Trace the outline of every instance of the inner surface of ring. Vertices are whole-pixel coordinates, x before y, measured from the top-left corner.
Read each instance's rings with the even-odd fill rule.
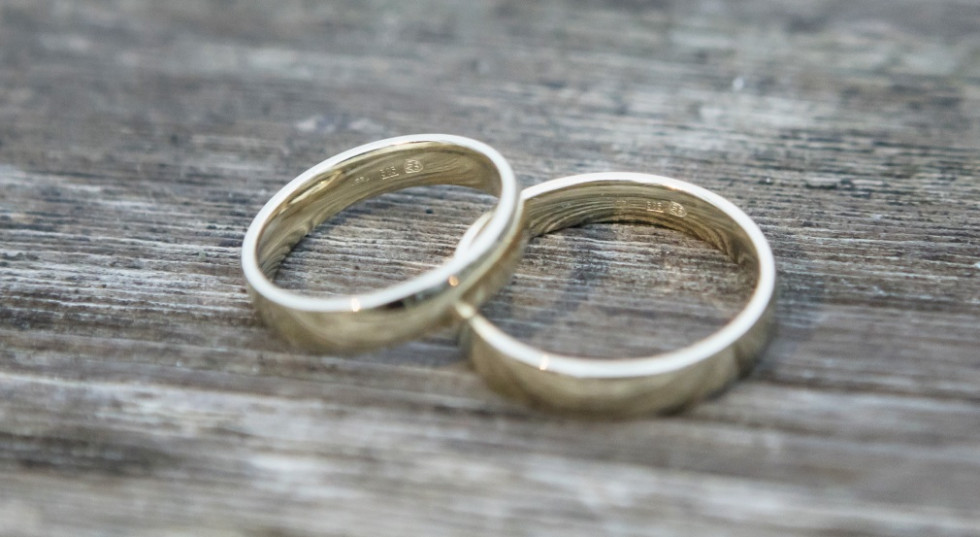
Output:
[[[705,241],[719,249],[735,262],[755,273],[758,267],[758,257],[747,234],[732,218],[713,205],[691,194],[666,187],[625,181],[605,181],[600,188],[583,188],[579,185],[547,191],[527,200],[525,217],[530,235],[537,236],[568,227],[590,223],[609,222],[650,223],[683,232]]]
[[[674,283],[633,270],[623,270],[614,288],[608,288],[591,310],[591,320],[578,319],[572,312],[579,309],[574,303],[598,287],[593,283],[567,283],[582,278],[583,270],[590,274],[621,270],[618,265],[608,263],[608,247],[598,244],[588,248],[584,258],[569,261],[570,253],[551,250],[544,258],[531,255],[530,275],[519,270],[516,279],[503,291],[502,298],[485,304],[487,322],[478,326],[493,327],[528,344],[535,338],[535,345],[561,355],[588,358],[648,357],[652,348],[664,353],[703,339],[734,319],[759,289],[761,272],[757,249],[744,228],[715,203],[729,204],[720,197],[710,202],[675,186],[625,178],[569,182],[564,186],[542,185],[525,190],[523,225],[531,237],[592,223],[652,224],[707,243],[742,268],[737,273],[721,276],[718,265],[694,250],[687,250],[703,263],[698,272],[707,268],[710,285],[692,288],[690,279]],[[666,261],[690,277],[693,273],[665,255],[663,246],[644,254],[635,246],[624,245],[615,251],[637,263]],[[549,307],[540,308],[542,278],[553,279],[556,267],[567,267],[569,279],[561,290],[548,289]],[[562,325],[576,334],[593,334],[587,338],[555,337],[558,332],[547,328],[558,317],[563,317]],[[480,227],[480,221],[470,229],[457,246],[462,250],[471,243]],[[661,289],[653,300],[637,300],[636,292],[652,287]],[[645,311],[640,322],[624,319],[623,313]],[[650,232],[664,239],[669,251],[680,244],[667,236]],[[627,339],[610,334],[635,334]],[[533,312],[531,317],[521,316],[521,312]]]
[[[272,280],[282,261],[303,237],[319,224],[357,202],[386,193],[416,186],[444,184],[464,186],[499,195],[501,187],[501,178],[495,165],[486,155],[466,147],[442,142],[427,142],[423,141],[394,145],[354,156],[327,169],[319,170],[315,166],[310,177],[276,208],[263,229],[258,242],[258,261],[263,273]]]

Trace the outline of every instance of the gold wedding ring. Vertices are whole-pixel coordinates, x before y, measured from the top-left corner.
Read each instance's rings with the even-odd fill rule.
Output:
[[[262,318],[294,344],[308,348],[336,352],[363,351],[408,340],[454,320],[454,305],[465,299],[477,303],[492,290],[492,284],[501,278],[488,278],[494,267],[519,256],[521,211],[518,186],[510,166],[498,152],[486,144],[463,137],[440,134],[425,134],[392,138],[360,146],[330,158],[304,172],[275,194],[254,218],[242,243],[242,266],[251,298]],[[320,223],[358,201],[410,186],[450,184],[475,188],[498,196],[498,201],[480,235],[471,242],[465,252],[458,253],[442,265],[419,276],[381,290],[348,296],[322,297],[304,295],[277,286],[273,279],[282,261],[302,238]]]
[[[770,247],[757,225],[742,211],[719,195],[689,183],[653,175],[630,173],[597,173],[557,179],[525,189],[520,196],[525,206],[523,226],[532,237],[571,226],[595,222],[634,222],[655,224],[690,234],[715,246],[739,264],[750,268],[755,276],[754,290],[743,310],[717,332],[684,348],[649,357],[602,359],[566,356],[540,350],[514,339],[479,314],[476,303],[460,303],[456,308],[466,321],[461,331],[461,343],[479,372],[497,391],[535,405],[586,413],[632,414],[680,409],[722,389],[735,378],[749,371],[769,339],[776,283],[776,270]],[[490,227],[480,228],[485,222],[478,221],[464,236],[458,250],[463,256]]]

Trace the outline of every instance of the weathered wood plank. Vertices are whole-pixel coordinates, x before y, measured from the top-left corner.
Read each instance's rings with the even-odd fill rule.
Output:
[[[583,0],[525,2],[196,2],[9,0],[0,4],[0,534],[5,535],[702,535],[980,535],[980,8],[968,1],[606,2]],[[447,332],[352,359],[289,350],[253,316],[237,262],[241,238],[253,214],[286,180],[328,155],[374,139],[426,130],[474,136],[500,148],[526,184],[587,171],[641,170],[691,180],[730,198],[756,219],[772,242],[782,278],[779,333],[756,373],[725,394],[677,417],[585,422],[543,414],[499,398],[469,369]],[[536,239],[512,285],[486,307],[487,315],[527,341],[557,350],[612,356],[671,348],[709,333],[738,309],[746,278],[716,251],[672,232],[639,226],[597,225]],[[282,269],[281,284],[314,292],[341,292],[391,283],[436,265],[490,200],[460,188],[428,188],[384,195],[333,220],[306,239]]]

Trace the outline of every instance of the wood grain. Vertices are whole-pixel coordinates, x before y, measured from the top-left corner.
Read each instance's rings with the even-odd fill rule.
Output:
[[[980,4],[968,1],[630,1],[281,1],[5,0],[0,12],[0,536],[615,535],[908,535],[980,536]],[[730,198],[756,219],[773,245],[782,278],[778,335],[755,373],[721,396],[677,417],[606,422],[558,418],[505,401],[486,389],[444,332],[389,350],[348,358],[291,352],[255,318],[244,289],[237,256],[244,230],[263,202],[290,178],[331,154],[382,137],[429,131],[473,136],[495,146],[510,160],[524,185],[575,173],[616,170],[651,172],[690,180]],[[536,239],[512,285],[486,307],[487,315],[524,340],[556,350],[608,356],[664,350],[706,335],[736,311],[745,295],[745,275],[707,245],[669,231],[643,226],[595,225]],[[312,292],[342,292],[394,282],[438,264],[490,200],[465,189],[425,188],[390,194],[350,210],[314,232],[285,263],[279,283]]]

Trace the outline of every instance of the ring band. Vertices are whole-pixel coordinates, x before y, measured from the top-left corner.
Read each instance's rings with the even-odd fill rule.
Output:
[[[744,212],[717,194],[683,181],[652,175],[633,173],[597,173],[557,179],[525,189],[521,196],[525,208],[523,225],[531,238],[570,226],[594,222],[630,222],[651,223],[687,233],[714,245],[737,263],[751,268],[755,275],[755,288],[744,309],[719,331],[684,348],[645,358],[594,359],[560,355],[536,349],[509,336],[480,314],[474,304],[458,304],[459,315],[466,320],[460,338],[475,367],[495,390],[537,406],[577,412],[624,414],[676,411],[722,389],[738,376],[749,371],[769,339],[776,284],[776,270],[771,250],[760,229]],[[462,252],[482,233],[477,222],[459,243]]]
[[[242,266],[252,300],[263,319],[296,345],[316,350],[351,352],[367,350],[407,340],[455,320],[454,304],[462,300],[478,303],[497,279],[487,277],[493,268],[506,258],[518,257],[514,250],[521,247],[521,206],[515,177],[507,161],[492,147],[469,138],[440,134],[424,134],[392,138],[360,146],[329,158],[299,175],[271,198],[252,221],[242,245]],[[477,189],[499,196],[482,232],[467,247],[440,266],[414,278],[377,291],[339,297],[315,297],[292,292],[272,283],[280,264],[297,243],[318,224],[358,201],[407,187],[448,183]]]

